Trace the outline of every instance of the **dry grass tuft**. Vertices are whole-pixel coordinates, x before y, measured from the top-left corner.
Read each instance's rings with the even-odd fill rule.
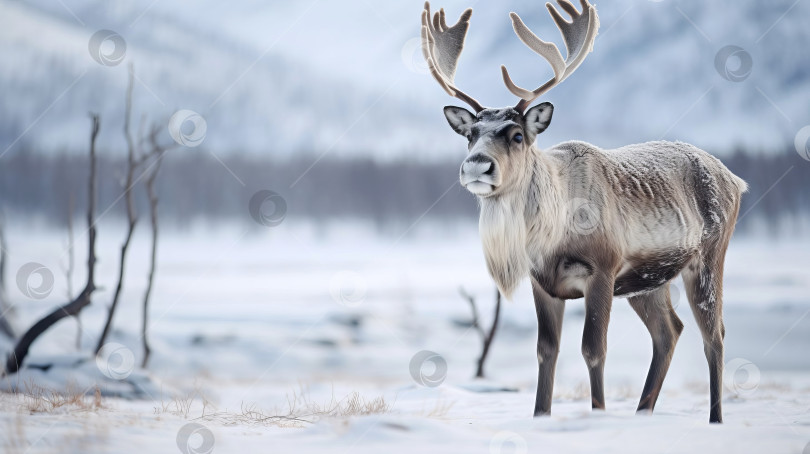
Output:
[[[336,399],[334,395],[325,403],[319,403],[310,398],[306,389],[287,395],[287,406],[283,409],[276,409],[268,412],[259,408],[254,404],[243,404],[238,412],[221,411],[205,414],[205,406],[201,416],[195,419],[205,421],[214,422],[225,425],[268,425],[284,427],[301,427],[324,418],[344,418],[355,416],[382,414],[389,412],[391,407],[382,396],[368,400],[362,397],[358,392],[354,392],[340,399]]]
[[[89,389],[80,389],[74,382],[69,382],[64,390],[58,390],[44,387],[31,382],[26,382],[23,391],[15,393],[22,398],[22,408],[32,413],[51,413],[59,411],[71,412],[76,411],[94,411],[103,408],[100,388],[96,387],[92,395],[88,395]]]
[[[161,398],[160,406],[154,406],[154,413],[160,415],[158,414],[166,413],[182,417],[187,419],[195,403],[199,400],[200,404],[202,407],[202,414],[204,415],[207,409],[211,404],[209,400],[205,397],[199,389],[196,389],[184,396],[175,397],[170,401],[166,402]]]

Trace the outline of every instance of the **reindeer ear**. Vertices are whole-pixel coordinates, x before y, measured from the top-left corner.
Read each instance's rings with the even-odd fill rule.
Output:
[[[444,109],[444,113],[448,122],[455,132],[463,136],[467,137],[471,130],[472,126],[475,121],[475,115],[467,110],[463,108],[452,106],[446,106]]]
[[[546,130],[550,123],[554,108],[552,104],[548,102],[544,102],[528,110],[524,116],[527,130],[530,135],[530,138],[533,143],[536,136]]]

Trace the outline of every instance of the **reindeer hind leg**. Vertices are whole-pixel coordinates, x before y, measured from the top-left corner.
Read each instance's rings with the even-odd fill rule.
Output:
[[[683,324],[675,312],[670,300],[669,283],[651,292],[629,298],[630,305],[639,316],[651,335],[653,346],[653,356],[637,410],[639,412],[648,411],[652,412],[655,405],[670,364],[676,343],[683,329]]]
[[[724,340],[725,330],[722,318],[722,294],[723,258],[725,254],[725,246],[715,254],[710,253],[703,257],[697,259],[687,267],[682,274],[691,308],[703,337],[704,351],[709,367],[710,395],[710,423],[722,423],[722,384],[724,361]]]

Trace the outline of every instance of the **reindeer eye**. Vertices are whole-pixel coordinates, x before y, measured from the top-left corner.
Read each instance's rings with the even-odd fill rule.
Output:
[[[517,135],[516,133],[512,140],[516,143],[520,144],[523,140],[523,135],[519,133]]]

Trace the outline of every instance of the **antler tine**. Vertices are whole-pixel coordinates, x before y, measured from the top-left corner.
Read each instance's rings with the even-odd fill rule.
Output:
[[[446,15],[442,8],[431,17],[429,2],[425,2],[425,6],[422,15],[422,24],[421,33],[423,54],[432,75],[448,94],[461,100],[470,105],[477,113],[485,109],[479,102],[456,87],[454,81],[455,74],[459,58],[462,51],[472,12],[471,8],[464,11],[455,25],[449,27],[446,22]]]
[[[567,0],[557,0],[558,5],[572,18],[571,22],[566,21],[551,3],[545,4],[552,18],[559,29],[565,42],[568,57],[564,60],[557,46],[553,43],[544,41],[535,35],[524,23],[516,13],[510,14],[515,32],[520,40],[531,49],[548,61],[554,72],[554,77],[536,89],[532,91],[519,87],[514,83],[505,66],[501,66],[504,83],[510,91],[521,99],[515,108],[521,112],[535,100],[571,75],[581,64],[592,49],[594,40],[597,34],[599,26],[599,20],[595,7],[586,0],[580,0],[582,7],[582,12],[577,11],[576,7]]]

